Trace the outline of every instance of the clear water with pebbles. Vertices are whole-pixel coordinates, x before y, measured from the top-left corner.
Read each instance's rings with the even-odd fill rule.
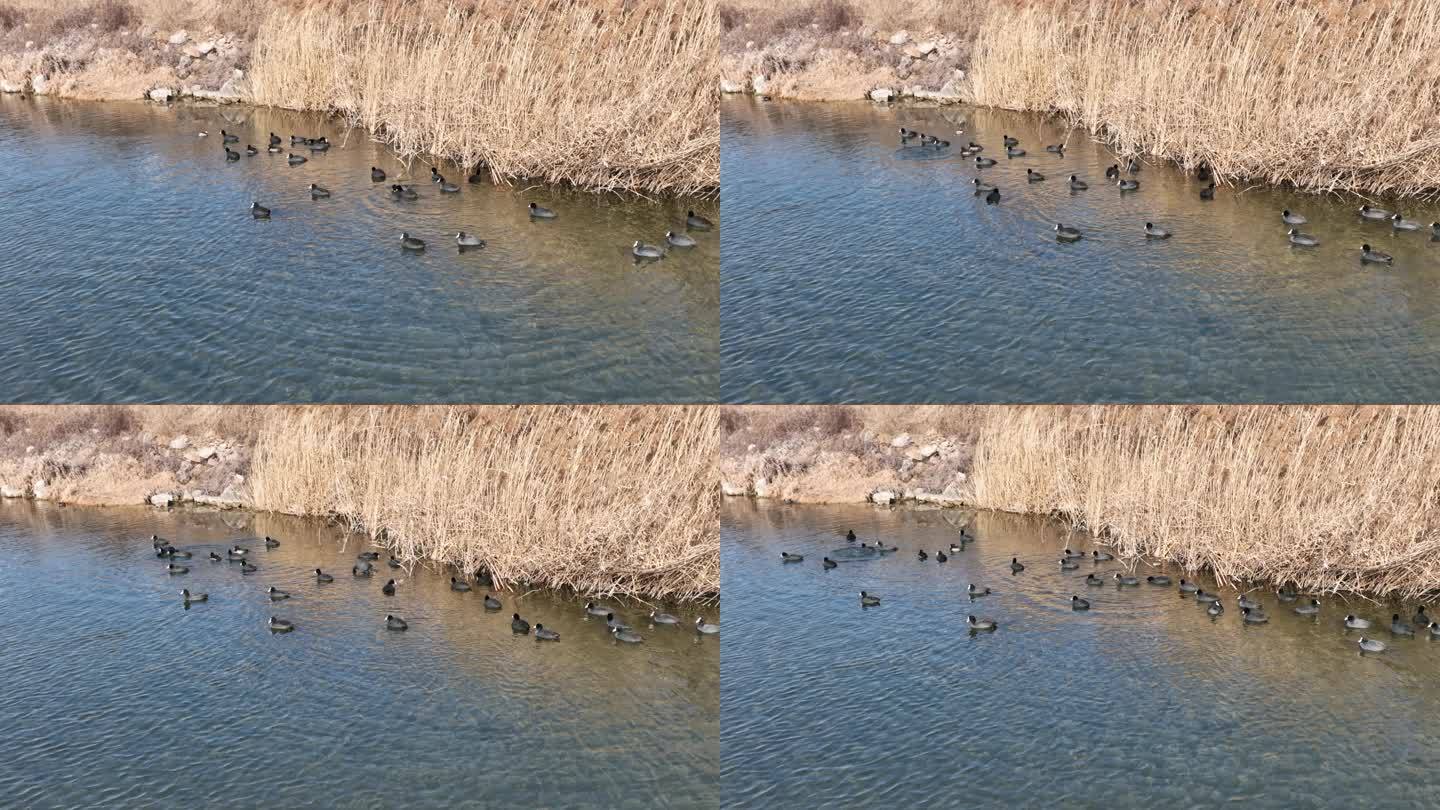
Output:
[[[1425,231],[1401,233],[1358,217],[1359,200],[1270,190],[1221,190],[1212,203],[1199,200],[1200,183],[1167,165],[1145,165],[1138,193],[1123,195],[1103,175],[1115,157],[1081,133],[1035,116],[1001,111],[845,103],[764,103],[732,98],[721,105],[725,224],[722,264],[722,397],[730,402],[1096,402],[1433,401],[1440,384],[1440,248]],[[920,129],[961,143],[976,140],[999,165],[979,171],[953,147],[946,153],[898,145],[898,126]],[[1313,249],[1291,248],[1280,211],[1301,211],[1323,244]],[[1426,225],[1440,218],[1440,206],[1379,201]],[[1391,270],[1359,263],[1364,242],[1395,256]],[[1001,188],[1002,203],[988,207],[972,190],[976,175]],[[1056,242],[1055,223],[1079,228],[1085,237],[1072,245]],[[1018,138],[1028,155],[1007,160],[1002,143],[1005,133]],[[1145,239],[1146,220],[1174,232],[1167,241]],[[1043,146],[1069,139],[1064,158],[1045,152]],[[1070,173],[1089,182],[1088,192],[1068,191]],[[1027,167],[1046,175],[1044,182],[1027,183]]]
[[[462,187],[459,194],[441,194],[430,179],[427,160],[406,165],[360,131],[309,113],[140,103],[85,103],[0,96],[0,184],[6,189],[8,214],[0,220],[0,297],[8,303],[0,335],[0,399],[13,402],[609,402],[609,401],[712,401],[718,386],[718,233],[693,232],[697,246],[637,267],[629,250],[634,240],[663,245],[667,229],[684,229],[686,210],[694,207],[714,219],[714,202],[667,198],[656,202],[553,189],[466,183],[467,169],[439,164],[446,178]],[[288,146],[290,134],[325,135],[336,145],[323,155]],[[283,136],[285,151],[305,155],[309,162],[290,167],[284,155],[264,152],[271,131]],[[220,129],[240,134],[241,160],[226,163]],[[456,231],[478,234],[489,242],[484,249],[458,253]],[[386,190],[391,182],[413,184],[420,198],[397,202]],[[526,204],[532,201],[561,213],[552,221],[530,221]],[[416,254],[401,248],[401,231],[428,243]],[[270,221],[253,221],[252,200],[273,209]],[[332,191],[332,198],[312,201],[311,182]],[[370,166],[385,169],[386,183],[371,183]],[[261,154],[243,157],[250,142]]]
[[[1067,545],[1089,553],[1095,545],[1051,522],[1022,516],[980,512],[967,527],[977,540],[943,564],[916,560],[917,547],[933,553],[955,541],[960,512],[844,506],[794,506],[728,499],[722,513],[722,567],[728,607],[722,676],[722,790],[728,807],[842,806],[895,807],[1188,807],[1429,807],[1440,784],[1440,731],[1432,720],[1440,710],[1440,640],[1393,638],[1381,628],[1370,633],[1391,646],[1385,654],[1362,656],[1341,623],[1347,611],[1371,618],[1382,628],[1397,605],[1323,597],[1319,619],[1296,616],[1269,591],[1255,595],[1272,618],[1267,626],[1242,626],[1236,592],[1201,576],[1201,585],[1220,592],[1227,612],[1215,621],[1176,588],[1144,585],[1147,574],[1186,575],[1171,567],[1084,561],[1077,571],[1062,573],[1057,561]],[[845,543],[845,530],[901,546],[893,556],[823,570],[820,558]],[[1122,571],[1140,577],[1139,588],[1087,587],[1086,574]],[[964,624],[968,613],[998,620],[998,631],[971,635]],[[972,602],[964,591],[971,582],[996,592]],[[861,609],[861,589],[882,596],[879,608]],[[1071,611],[1072,594],[1093,601],[1089,612]],[[781,550],[806,555],[802,564],[781,564]],[[1008,568],[1013,556],[1028,567],[1016,576]]]
[[[376,579],[353,579],[349,571],[363,543],[316,522],[260,515],[167,513],[146,509],[39,508],[10,500],[0,505],[0,682],[6,686],[0,716],[7,740],[0,764],[0,793],[9,807],[259,807],[263,806],[692,807],[718,804],[718,640],[684,627],[647,627],[648,606],[619,604],[621,617],[646,636],[643,645],[624,645],[607,637],[600,619],[582,619],[582,602],[545,592],[499,594],[505,609],[486,613],[482,591],[452,593],[446,571],[391,571],[382,560]],[[170,576],[149,548],[152,532],[195,552],[186,575]],[[509,616],[515,611],[562,634],[557,644],[511,634]],[[238,541],[251,548],[260,570],[243,576],[236,565],[205,559]],[[265,626],[270,614],[294,621],[295,632],[273,636]],[[178,591],[208,592],[211,601],[184,609]],[[386,631],[387,612],[406,618],[408,632]],[[402,580],[395,597],[380,594],[388,575]],[[273,584],[293,597],[273,604],[264,591]],[[254,537],[265,533],[282,540],[272,552]],[[332,584],[315,583],[316,566],[336,576]],[[693,621],[694,606],[668,606],[670,611]]]

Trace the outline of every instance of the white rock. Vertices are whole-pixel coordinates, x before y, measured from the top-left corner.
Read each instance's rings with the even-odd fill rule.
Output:
[[[204,56],[208,55],[216,49],[216,43],[213,41],[204,41],[196,44],[195,48],[199,55]]]
[[[188,41],[189,37],[188,32],[182,29],[171,34],[167,41],[172,45],[181,45]]]
[[[758,478],[753,481],[753,490],[756,496],[762,498],[769,497],[772,492],[772,487],[769,481],[764,478]]]
[[[869,92],[870,99],[879,102],[890,102],[894,96],[894,91],[889,88],[877,88]]]
[[[46,94],[49,88],[49,79],[43,74],[36,74],[31,76],[30,82],[32,91],[38,95],[42,95]]]
[[[196,453],[202,461],[207,461],[216,455],[217,449],[213,446],[206,446],[198,449]]]
[[[38,478],[32,479],[31,488],[33,496],[36,500],[48,500],[51,494],[50,485],[45,480]]]
[[[735,497],[747,495],[747,490],[743,487],[722,479],[721,484],[721,488],[723,496]]]
[[[169,443],[169,447],[174,450],[182,450],[188,447],[190,443],[188,436],[182,434],[173,438]]]
[[[7,80],[0,80],[0,92],[7,93],[18,93],[23,92],[24,88],[23,85]]]
[[[164,103],[169,101],[174,94],[171,88],[162,86],[151,89],[148,94],[149,98],[153,101]]]
[[[892,35],[889,40],[892,45],[899,46],[903,45],[910,40],[910,35],[908,31],[904,30],[900,30]]]
[[[730,80],[722,79],[720,82],[720,92],[730,94],[742,93],[744,88],[740,83]]]
[[[149,501],[152,505],[159,507],[169,507],[175,500],[175,496],[169,492],[158,492],[150,496]]]
[[[758,95],[764,94],[768,88],[768,80],[765,76],[756,74],[751,79],[751,86],[754,93]]]
[[[898,435],[891,440],[891,446],[895,448],[903,448],[907,446],[911,443],[911,438],[909,433],[903,433]]]
[[[877,490],[871,494],[870,498],[873,503],[880,505],[891,505],[897,498],[896,492],[887,490]]]
[[[939,450],[937,446],[933,444],[928,444],[918,448],[918,452],[922,460],[926,460],[938,454]]]
[[[204,459],[200,456],[198,451],[192,448],[183,452],[182,457],[185,463],[181,469],[188,469],[189,465],[197,465],[203,463]]]
[[[917,43],[915,47],[921,56],[927,56],[934,52],[937,48],[937,44],[933,41],[926,41],[924,42]]]
[[[6,484],[0,486],[0,497],[7,498],[22,498],[25,494],[25,489]]]

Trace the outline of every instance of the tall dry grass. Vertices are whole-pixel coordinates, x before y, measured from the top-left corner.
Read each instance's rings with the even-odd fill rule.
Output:
[[[1147,153],[1192,167],[1208,162],[1222,182],[1246,179],[1289,184],[1306,190],[1436,196],[1440,183],[1440,4],[1424,0],[1316,0],[1025,0],[992,0],[976,42],[971,74],[974,102],[983,105],[1057,113],[1101,136],[1122,152]]]
[[[251,88],[259,104],[332,111],[373,132],[404,154],[434,154],[468,165],[484,164],[497,181],[530,178],[596,190],[714,194],[719,186],[718,91],[718,14],[715,0],[551,0],[522,4],[501,0],[471,0],[467,2],[372,0],[360,3],[336,2],[277,8],[260,28],[251,65]]]
[[[370,534],[384,533],[384,543],[399,555],[458,566],[467,571],[488,567],[499,583],[525,582],[601,594],[619,593],[668,598],[699,598],[719,592],[718,495],[715,491],[718,408],[677,406],[481,407],[286,407],[270,414],[261,430],[250,481],[257,508],[296,514],[335,516]]]

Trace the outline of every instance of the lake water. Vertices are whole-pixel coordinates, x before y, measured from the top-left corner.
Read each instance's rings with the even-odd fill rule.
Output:
[[[1268,590],[1255,595],[1272,618],[1268,625],[1242,626],[1235,589],[1218,589],[1227,611],[1215,621],[1175,587],[1151,587],[1143,579],[1160,571],[1178,580],[1185,572],[1160,566],[1138,565],[1139,588],[1087,587],[1084,576],[1121,570],[1121,564],[1084,561],[1078,571],[1061,573],[1057,561],[1066,545],[1088,552],[1096,547],[1052,522],[984,512],[967,525],[977,540],[943,564],[917,561],[915,551],[949,547],[967,516],[955,511],[778,505],[728,499],[722,514],[722,569],[728,610],[722,676],[722,791],[730,807],[1134,807],[1429,807],[1440,787],[1440,640],[1392,638],[1386,629],[1394,605],[1323,597],[1319,620],[1295,615]],[[847,528],[864,543],[882,539],[901,550],[873,562],[845,562],[824,571],[821,557],[846,544]],[[1341,619],[1349,611],[1377,621],[1371,635],[1391,645],[1386,653],[1362,656]],[[968,613],[998,620],[997,631],[971,635],[965,626]],[[881,595],[879,608],[861,609],[860,590]],[[996,593],[972,602],[965,592],[971,582]],[[1093,601],[1089,612],[1071,611],[1072,594]],[[781,550],[806,555],[802,563],[782,564]],[[1028,567],[1016,576],[1008,568],[1013,556]]]
[[[160,512],[143,508],[85,509],[0,502],[0,677],[7,693],[0,705],[6,755],[0,759],[0,792],[11,806],[237,807],[292,806],[608,807],[715,806],[718,800],[718,637],[700,637],[689,627],[648,628],[648,607],[611,603],[646,639],[642,645],[619,644],[605,634],[602,620],[585,621],[581,601],[546,593],[500,593],[503,611],[485,612],[482,592],[452,593],[447,572],[381,570],[375,579],[354,579],[349,570],[364,543],[314,521],[233,513]],[[195,553],[187,575],[169,576],[147,540],[153,532]],[[557,644],[511,634],[509,616],[515,611],[562,634]],[[238,542],[250,547],[260,570],[243,576],[236,565],[206,559]],[[295,632],[273,636],[265,625],[271,614],[294,621]],[[211,601],[184,609],[178,591],[208,592]],[[713,622],[713,606],[668,606],[685,620],[702,611]],[[409,620],[408,632],[386,631],[387,612]],[[403,580],[393,598],[380,593],[387,575]],[[267,533],[283,545],[268,553],[254,537]],[[272,584],[293,596],[272,604],[265,592]],[[335,575],[333,584],[316,584],[315,566]]]
[[[1427,227],[1407,234],[1357,216],[1362,200],[1269,190],[1220,189],[1214,202],[1201,202],[1198,182],[1163,164],[1144,165],[1139,192],[1123,195],[1103,175],[1116,158],[1083,135],[1033,115],[987,110],[845,103],[809,104],[726,98],[721,107],[724,231],[722,270],[722,396],[726,402],[870,402],[1433,401],[1440,386],[1440,243],[1430,242],[1428,224],[1440,216],[1436,206],[1373,201]],[[953,147],[946,152],[898,145],[899,126],[935,133],[957,145],[974,139],[1000,164],[977,173],[1001,189],[1001,204],[989,207],[972,192],[976,168]],[[1279,214],[1286,207],[1309,217],[1302,230],[1322,239],[1319,248],[1292,248]],[[1359,263],[1363,242],[1395,255],[1390,270]],[[1075,244],[1058,244],[1052,227],[1058,222],[1081,229],[1085,238]],[[1174,232],[1169,240],[1149,241],[1142,233],[1147,220]],[[1019,138],[1027,156],[1006,160],[1004,134]],[[1090,182],[1089,191],[1070,192],[1070,173]],[[1069,138],[1063,159],[1043,150]],[[1046,175],[1045,182],[1026,183],[1027,167]]]
[[[4,327],[0,328],[0,378],[5,402],[599,402],[599,401],[712,401],[718,389],[718,232],[692,232],[699,245],[637,267],[629,247],[636,240],[663,245],[667,229],[684,229],[685,213],[691,207],[715,220],[715,202],[678,198],[651,202],[521,185],[507,188],[466,183],[468,171],[439,163],[444,176],[463,187],[459,194],[440,194],[430,181],[428,160],[406,165],[362,132],[313,114],[229,107],[82,102],[0,96],[0,181],[7,191],[7,215],[0,221],[0,297],[8,303]],[[327,154],[289,148],[289,134],[325,135],[336,145]],[[309,163],[289,167],[285,154],[266,154],[270,132],[281,135],[285,150],[308,156]],[[489,241],[484,249],[458,253],[453,237],[470,231]],[[241,160],[227,164],[220,129],[240,135]],[[390,181],[414,184],[420,198],[409,202],[391,199]],[[399,233],[406,230],[428,244],[422,253],[402,250]],[[555,221],[531,221],[527,202],[557,210]],[[254,221],[248,209],[253,200],[272,209],[272,219]],[[330,190],[331,199],[310,200],[309,184]],[[256,157],[243,157],[247,142],[261,150]],[[372,183],[370,166],[391,178]]]

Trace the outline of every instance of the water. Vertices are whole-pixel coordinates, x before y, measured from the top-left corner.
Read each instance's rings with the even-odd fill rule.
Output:
[[[1200,183],[1165,165],[1149,164],[1140,171],[1141,190],[1123,197],[1103,177],[1114,156],[1074,131],[1063,159],[1043,149],[1068,137],[1065,128],[1035,116],[999,111],[844,103],[766,103],[730,98],[721,105],[725,229],[722,266],[722,397],[729,402],[869,402],[1433,401],[1440,382],[1440,246],[1424,232],[1395,235],[1389,225],[1361,220],[1358,199],[1264,190],[1220,190],[1213,203],[1199,200]],[[1003,192],[999,206],[987,206],[973,194],[974,162],[958,155],[898,147],[899,125],[947,135],[954,143],[976,140],[1000,164],[980,173]],[[1291,248],[1279,212],[1288,207],[1309,217],[1305,230],[1323,240],[1318,249]],[[1360,265],[1359,246],[1365,241],[1396,256],[1393,270]],[[1378,204],[1425,224],[1440,217],[1435,208],[1381,200]],[[1055,242],[1054,223],[1079,227],[1086,237],[1075,245]],[[1175,232],[1167,242],[1148,242],[1142,234],[1146,220]],[[1001,136],[1019,137],[1028,156],[1006,161]],[[1090,182],[1090,191],[1070,193],[1067,178],[1073,173]],[[1047,175],[1045,182],[1026,184],[1027,166]]]
[[[1295,616],[1268,591],[1259,597],[1272,618],[1267,626],[1241,626],[1235,590],[1220,589],[1227,612],[1215,622],[1176,589],[1143,585],[1144,577],[1162,570],[1178,580],[1181,571],[1141,565],[1139,588],[1087,587],[1082,580],[1092,570],[1110,574],[1120,564],[1084,562],[1078,572],[1062,574],[1056,562],[1066,544],[1088,552],[1093,545],[1039,519],[981,512],[969,529],[979,540],[944,564],[916,561],[915,548],[946,548],[965,517],[955,512],[757,504],[729,499],[722,513],[722,565],[728,610],[722,674],[722,791],[728,806],[1009,807],[1043,805],[1061,807],[1429,807],[1440,784],[1440,731],[1432,720],[1440,710],[1440,641],[1394,639],[1383,629],[1370,633],[1392,645],[1387,654],[1361,656],[1340,618],[1351,611],[1378,621],[1393,612],[1390,605],[1324,598],[1319,621]],[[881,561],[845,563],[826,572],[820,558],[845,543],[846,528],[902,547]],[[964,618],[971,613],[999,620],[994,634],[968,634]],[[964,590],[971,581],[997,592],[971,603]],[[881,607],[861,609],[858,591],[880,593]],[[1091,612],[1072,612],[1070,595],[1092,599]],[[803,564],[781,564],[780,550],[806,555]],[[1007,564],[1016,555],[1028,569],[1012,577]]]
[[[627,604],[619,611],[646,637],[643,645],[619,645],[582,614],[581,602],[547,593],[502,593],[503,612],[485,613],[480,592],[450,592],[447,572],[405,571],[396,597],[381,596],[382,579],[354,579],[348,571],[363,543],[310,521],[238,514],[161,513],[146,509],[44,508],[8,500],[0,508],[0,679],[7,694],[0,707],[7,756],[0,760],[0,792],[10,806],[236,807],[295,806],[616,807],[715,806],[718,800],[718,641],[682,627],[651,630],[640,622],[649,609]],[[209,562],[206,555],[261,533],[282,539],[274,552],[247,540],[261,570],[243,577],[234,564]],[[196,552],[188,575],[170,577],[149,549],[152,532]],[[514,610],[561,633],[558,644],[511,635],[508,619]],[[265,626],[270,614],[293,620],[295,632],[273,636]],[[209,593],[211,601],[183,609],[180,588]],[[408,632],[385,631],[387,612],[408,618]],[[310,571],[317,566],[336,575],[333,584],[317,585]],[[294,595],[272,605],[264,592],[272,584]],[[696,606],[670,606],[682,618],[694,617]]]
[[[650,202],[550,189],[467,184],[465,169],[446,163],[439,168],[462,192],[442,196],[429,180],[429,161],[404,164],[364,134],[318,115],[231,107],[73,102],[0,96],[0,176],[10,204],[0,226],[0,296],[9,304],[0,337],[0,373],[6,401],[401,402],[712,401],[718,388],[718,233],[694,233],[698,246],[637,267],[629,251],[634,240],[660,243],[690,207],[714,217],[714,203],[681,198]],[[290,133],[327,136],[337,146],[297,167],[263,151],[273,130],[288,149]],[[399,203],[368,176],[371,165],[416,188],[422,199]],[[227,165],[219,141],[224,127],[263,150]],[[458,230],[476,233],[489,242],[485,249],[458,254],[453,238]],[[561,213],[555,221],[530,221],[526,206],[531,200]],[[428,242],[422,255],[400,248],[402,229]],[[271,221],[254,221],[247,209],[254,199],[273,209]],[[329,200],[310,200],[312,181],[333,192]]]

